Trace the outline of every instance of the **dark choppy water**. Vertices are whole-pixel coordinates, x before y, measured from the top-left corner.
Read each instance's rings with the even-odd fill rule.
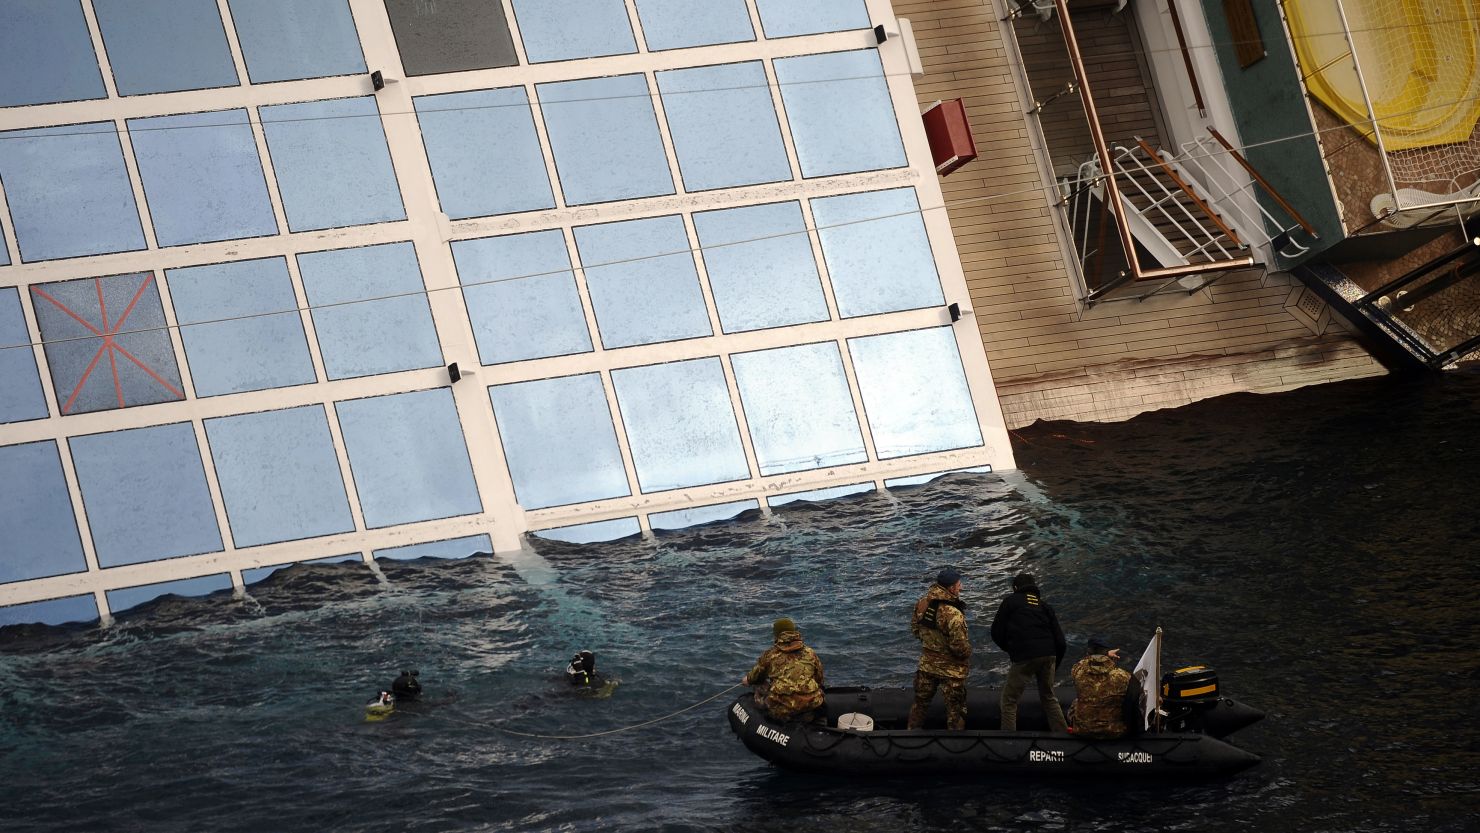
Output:
[[[165,600],[97,629],[0,632],[0,816],[7,831],[840,830],[1345,831],[1480,831],[1480,762],[1473,704],[1480,681],[1480,488],[1480,374],[1422,382],[1371,380],[1261,397],[1239,395],[1112,425],[1044,424],[1017,433],[1020,474],[948,477],[926,487],[777,512],[776,516],[593,548],[540,543],[537,558],[385,563],[385,586],[361,566],[298,566],[250,589],[250,599]],[[1167,662],[1202,660],[1217,666],[1230,693],[1270,713],[1236,741],[1266,756],[1263,765],[1227,782],[1166,788],[1002,781],[869,781],[787,776],[749,755],[729,733],[720,700],[650,729],[581,742],[536,741],[499,734],[489,721],[535,733],[572,733],[624,726],[689,705],[732,684],[766,645],[772,617],[794,615],[826,662],[832,683],[907,684],[916,656],[905,623],[910,603],[942,563],[964,568],[976,643],[1011,573],[1034,569],[1072,636],[1106,631],[1137,650],[1158,623],[1168,629]],[[605,702],[565,698],[551,679],[579,647],[593,647],[623,685]],[[431,701],[380,724],[361,722],[361,703],[403,667],[419,667]],[[983,650],[973,682],[999,683],[1003,656]]]

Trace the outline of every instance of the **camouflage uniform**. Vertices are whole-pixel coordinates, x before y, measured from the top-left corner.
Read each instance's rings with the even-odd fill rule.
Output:
[[[1076,698],[1068,713],[1077,736],[1093,739],[1115,739],[1123,736],[1128,730],[1123,718],[1123,703],[1131,678],[1130,673],[1118,667],[1114,659],[1104,654],[1093,654],[1079,660],[1071,669],[1071,676],[1076,688]]]
[[[756,701],[773,720],[785,721],[822,707],[825,698],[823,666],[815,651],[803,644],[799,631],[783,631],[776,638],[773,646],[763,654],[745,678],[745,684],[757,686]]]
[[[947,711],[947,726],[954,731],[964,729],[966,718],[966,687],[971,651],[964,613],[957,606],[959,598],[937,583],[916,603],[910,629],[923,646],[914,684],[915,696],[908,720],[910,730],[923,727],[926,712],[937,688],[942,689]],[[921,621],[929,609],[932,601],[940,602],[935,607],[936,625],[932,627]]]

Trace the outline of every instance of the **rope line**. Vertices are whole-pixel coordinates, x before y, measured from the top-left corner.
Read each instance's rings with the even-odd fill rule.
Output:
[[[697,708],[723,696],[736,688],[740,688],[742,684],[735,684],[698,702],[663,716],[624,727],[598,732],[574,735],[551,735],[518,731],[490,722],[468,721],[444,716],[444,719],[479,728],[487,728],[513,736],[536,739],[551,740],[573,740],[594,738],[621,733],[651,726]]]

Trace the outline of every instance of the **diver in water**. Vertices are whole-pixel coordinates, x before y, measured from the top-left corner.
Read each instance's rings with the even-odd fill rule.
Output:
[[[595,654],[588,650],[581,650],[573,656],[565,671],[565,679],[572,688],[590,696],[601,698],[609,696],[617,684],[617,680],[608,678],[598,673],[595,666]]]
[[[365,707],[367,721],[374,722],[384,720],[396,711],[398,705],[408,705],[420,699],[423,689],[419,679],[419,671],[414,670],[406,671],[402,670],[399,677],[393,680],[387,689],[381,690],[376,698],[368,702]]]
[[[404,702],[418,700],[422,692],[422,687],[419,681],[419,671],[414,670],[408,671],[403,670],[398,678],[391,683],[391,691],[397,701]]]

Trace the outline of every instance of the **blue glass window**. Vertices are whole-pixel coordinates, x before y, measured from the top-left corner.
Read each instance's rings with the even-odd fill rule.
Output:
[[[328,378],[338,379],[441,366],[443,360],[414,247],[408,242],[297,255],[299,266]]]
[[[0,550],[0,584],[17,581],[86,571],[86,566],[68,485],[65,479],[57,446],[53,440],[0,447],[0,540],[5,544]]]
[[[336,409],[366,525],[373,528],[482,512],[482,508],[451,390],[438,389],[339,402]]]
[[[347,0],[227,0],[251,82],[258,83],[365,73],[366,67]]]
[[[409,560],[425,558],[460,559],[480,553],[492,553],[492,547],[490,537],[484,534],[382,549],[373,550],[373,558],[387,558],[395,560]]]
[[[750,475],[723,370],[718,358],[707,358],[611,371],[613,382],[642,492],[650,492],[744,479]]]
[[[837,345],[833,341],[732,355],[732,363],[761,475],[770,475],[866,461],[866,454],[852,398]]]
[[[760,61],[735,64],[672,70],[657,73],[657,80],[686,191],[695,191],[781,181],[792,179],[792,170],[787,157],[766,74]]]
[[[874,491],[875,487],[872,482],[862,483],[797,492],[774,496],[768,499],[768,505],[774,508],[801,501],[808,502],[820,502]]]
[[[892,102],[877,53],[873,49],[775,59],[774,65],[803,177],[813,177],[899,167],[907,162]]]
[[[982,438],[954,335],[949,326],[930,329],[849,339],[849,348],[878,458],[885,459],[981,445]]]
[[[481,361],[485,365],[586,352],[593,348],[562,231],[551,230],[517,235],[452,242],[452,251],[470,316]]]
[[[555,204],[527,95],[523,87],[413,97],[441,208],[453,220],[550,208]]]
[[[10,265],[10,260],[8,246],[4,238],[3,230],[0,230],[0,266]]]
[[[243,585],[248,586],[261,582],[277,571],[300,564],[311,565],[332,565],[353,562],[363,566],[363,557],[357,553],[343,555],[312,559],[255,568],[245,569],[241,571]]]
[[[237,86],[238,78],[215,0],[92,0],[119,95],[131,95]],[[168,45],[161,44],[161,36],[168,37]]]
[[[260,113],[290,230],[296,232],[402,220],[406,217],[375,99],[366,97],[260,107]]]
[[[145,249],[145,243],[132,187],[127,174],[120,142],[112,121],[0,133],[0,180],[4,186],[18,244],[20,260],[28,262]]]
[[[610,541],[641,534],[640,524],[636,518],[619,518],[610,520],[539,530],[530,533],[540,538],[574,544],[583,544]]]
[[[134,151],[159,246],[168,246],[272,235],[278,231],[252,129],[244,109],[217,112],[127,120]]]
[[[80,0],[7,0],[0,8],[0,80],[0,107],[106,98],[106,92]]]
[[[675,193],[674,187],[645,76],[639,74],[537,85],[537,92],[566,204],[578,205]]]
[[[197,397],[312,383],[316,378],[289,274],[283,258],[262,259],[168,270],[166,276]]]
[[[0,424],[48,417],[48,412],[28,330],[17,291],[12,288],[0,288]]]
[[[106,596],[110,611],[116,614],[144,604],[167,595],[186,597],[199,597],[231,588],[231,580],[228,574],[223,573],[211,575],[106,591]]]
[[[756,0],[763,30],[767,38],[775,38],[872,28],[864,0]]]
[[[839,312],[844,318],[941,305],[944,301],[933,254],[913,187],[813,199],[812,209]]]
[[[672,530],[732,519],[743,512],[759,508],[759,502],[753,499],[653,514],[649,515],[649,525],[656,530]]]
[[[624,0],[513,0],[514,14],[529,63],[535,63],[634,53],[636,48]]]
[[[712,331],[685,227],[680,217],[670,216],[575,228],[575,238],[603,345],[608,349],[710,335]]]
[[[219,551],[223,547],[195,433],[191,423],[178,423],[92,435],[73,437],[69,441],[91,535],[100,566],[109,567]]]
[[[387,0],[385,4],[405,73],[412,76],[513,66],[519,63],[501,3],[483,0]]]
[[[205,427],[234,543],[238,547],[295,540],[355,530],[325,413],[321,404],[295,408],[206,419]]]
[[[40,623],[50,625],[58,625],[76,622],[90,622],[99,618],[95,598],[90,595],[81,595],[43,601],[0,607],[0,627],[12,625]]]
[[[164,318],[158,287],[151,273],[71,280],[31,286],[31,293],[59,411],[65,415],[185,399],[171,336]]]
[[[490,387],[490,394],[504,451],[511,472],[518,502],[527,510],[620,496],[630,494],[613,422],[599,373],[578,376],[534,381]]]
[[[942,471],[885,479],[885,487],[891,489],[923,485],[948,474],[959,473],[988,473],[992,470],[990,465],[978,467],[946,471]]]
[[[652,51],[754,40],[755,36],[745,0],[709,0],[700,4],[690,0],[635,0],[647,50]]]
[[[798,202],[789,202],[696,213],[693,218],[714,299],[724,333],[730,333],[827,320],[829,316],[805,220]]]

